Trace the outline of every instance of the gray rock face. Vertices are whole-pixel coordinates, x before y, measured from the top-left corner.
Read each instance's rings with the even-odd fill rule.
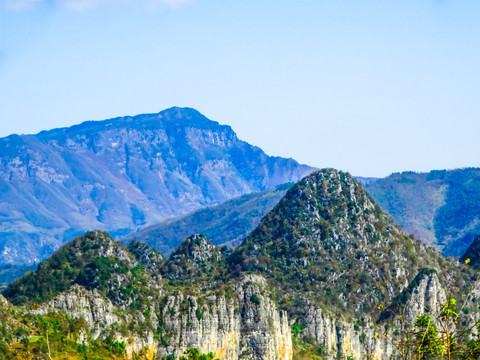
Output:
[[[426,312],[430,313],[433,316],[437,316],[440,312],[441,306],[445,304],[447,298],[445,290],[441,284],[436,274],[430,275],[432,276],[424,277],[413,292],[410,299],[406,305],[406,313],[405,311],[406,322],[412,324],[418,316]]]
[[[128,334],[128,337],[117,334],[117,339],[127,344],[127,354],[131,355],[133,351],[138,351],[147,347],[151,353],[161,357],[172,354],[178,357],[187,349],[194,347],[205,353],[211,352],[223,360],[251,359],[260,360],[292,360],[292,348],[291,331],[286,313],[278,310],[276,306],[268,297],[265,279],[259,276],[247,275],[234,286],[233,298],[213,295],[201,300],[195,297],[179,293],[169,296],[164,306],[152,304],[150,320],[154,328],[160,325],[163,329],[161,339],[155,339],[151,330],[143,334]],[[93,337],[97,337],[116,323],[146,320],[142,318],[132,319],[128,315],[120,316],[116,307],[95,290],[89,291],[75,284],[69,291],[62,294],[32,312],[36,314],[46,314],[50,311],[64,311],[74,318],[84,318]]]
[[[91,332],[93,337],[98,337],[102,332],[121,320],[115,313],[115,308],[113,304],[96,290],[90,291],[78,285],[73,285],[69,291],[61,294],[49,302],[40,306],[38,309],[32,310],[33,314],[46,315],[51,309],[58,310],[65,310],[72,318],[76,319],[83,318],[87,323]]]
[[[306,327],[302,332],[302,336],[308,336],[313,339],[327,351],[326,359],[335,359],[338,354],[350,355],[357,359],[369,358],[370,359],[388,359],[393,354],[394,348],[389,341],[378,328],[374,327],[369,321],[366,325],[355,328],[354,325],[348,322],[333,318],[327,315],[320,309],[310,308],[302,320]]]
[[[307,336],[314,339],[328,351],[327,359],[334,359],[338,353],[349,355],[356,359],[388,359],[396,352],[392,342],[397,341],[392,339],[391,329],[386,336],[382,328],[373,324],[371,319],[367,316],[361,319],[365,321],[363,325],[357,326],[342,319],[334,318],[326,314],[320,309],[312,307],[307,312],[300,322],[306,326],[302,332],[302,336]],[[405,316],[406,324],[413,324],[417,316],[428,312],[434,319],[440,312],[440,308],[447,301],[445,290],[435,273],[423,278],[412,292],[411,297],[405,307]],[[397,317],[395,321],[397,327],[401,326]]]
[[[39,261],[59,247],[64,241],[93,228],[110,231],[113,236],[124,235],[146,225],[153,224],[170,217],[178,216],[207,205],[216,204],[252,191],[261,191],[279,184],[298,180],[313,170],[290,159],[267,156],[263,151],[238,139],[230,127],[221,125],[208,119],[193,109],[172,108],[159,113],[94,122],[87,122],[73,127],[42,132],[36,135],[14,135],[0,139],[0,231],[2,235],[0,242],[0,263]]]

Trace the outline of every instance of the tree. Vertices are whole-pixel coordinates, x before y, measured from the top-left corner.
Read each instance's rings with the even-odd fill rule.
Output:
[[[182,356],[178,359],[181,360],[214,360],[215,356],[211,351],[207,354],[203,354],[196,348],[188,348],[183,354],[187,356]]]

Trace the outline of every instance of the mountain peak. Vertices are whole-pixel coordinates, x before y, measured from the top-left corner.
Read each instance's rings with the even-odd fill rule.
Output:
[[[185,239],[183,243],[172,253],[171,258],[176,258],[183,257],[186,259],[196,262],[202,262],[209,261],[213,256],[219,252],[218,247],[214,246],[209,240],[207,240],[203,234],[195,234]]]
[[[194,277],[203,277],[205,274],[217,271],[221,262],[225,259],[219,248],[206,239],[204,235],[196,234],[187,238],[170,256],[163,269],[163,273],[166,278],[181,278],[185,281],[192,281]]]
[[[184,215],[201,207],[218,204],[243,194],[265,190],[286,182],[296,181],[314,169],[293,160],[268,156],[263,151],[240,140],[230,127],[210,120],[194,109],[174,107],[158,113],[123,117],[101,121],[91,121],[67,128],[45,131],[36,135],[0,139],[0,188],[4,189],[0,203],[0,213],[18,213],[20,217],[11,217],[0,223],[2,238],[0,245],[0,262],[25,262],[41,260],[64,242],[93,228],[105,229],[114,236],[123,236],[168,218]],[[20,243],[27,245],[20,249]]]
[[[46,301],[66,290],[76,283],[89,288],[108,288],[111,277],[118,273],[123,276],[131,269],[139,265],[134,256],[124,247],[119,243],[115,242],[107,233],[100,231],[89,231],[84,235],[78,237],[64,245],[49,258],[41,262],[35,272],[29,272],[23,277],[16,280],[7,287],[3,293],[13,304],[22,304],[30,300],[39,303]],[[37,284],[42,284],[40,289]]]
[[[193,108],[187,107],[181,107],[175,106],[164,110],[158,113],[159,117],[169,119],[173,118],[178,119],[198,119],[198,118],[207,120],[211,122],[218,123],[214,121],[209,119],[205,116],[199,111]]]
[[[406,236],[387,214],[383,212],[367,193],[362,185],[349,174],[332,169],[324,169],[312,173],[293,186],[275,208],[262,220],[257,228],[232,255],[232,264],[237,272],[254,271],[263,273],[279,286],[284,287],[283,291],[291,298],[297,298],[301,294],[308,294],[307,298],[314,303],[322,299],[320,306],[328,307],[332,312],[341,313],[348,310],[367,312],[374,310],[379,303],[389,303],[394,291],[400,291],[417,275],[421,268],[438,265],[442,257],[428,250],[418,241]],[[399,276],[395,269],[407,269]],[[419,254],[423,255],[423,264],[418,263]]]

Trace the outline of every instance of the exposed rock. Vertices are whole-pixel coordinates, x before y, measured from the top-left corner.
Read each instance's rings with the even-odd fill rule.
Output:
[[[114,306],[111,301],[101,294],[96,290],[90,291],[81,286],[74,284],[70,290],[63,293],[47,303],[42,305],[36,309],[32,310],[32,313],[37,314],[45,315],[52,310],[65,310],[72,318],[79,319],[83,318],[87,323],[92,336],[96,338],[105,330],[112,326],[112,325],[121,321],[120,317],[116,315]]]
[[[131,253],[135,255],[136,259],[145,266],[146,270],[151,273],[160,273],[161,267],[167,259],[163,255],[154,249],[150,247],[144,243],[134,241],[129,244],[128,249]]]
[[[425,276],[411,294],[411,299],[406,303],[405,310],[406,323],[413,324],[418,315],[420,315],[426,312],[435,317],[439,315],[441,306],[444,305],[447,299],[446,293],[438,278],[437,274],[435,273],[429,276]]]
[[[302,336],[307,336],[313,339],[327,351],[326,357],[328,360],[337,358],[337,354],[343,354],[352,356],[356,359],[362,359],[366,358],[378,360],[388,359],[394,353],[394,348],[388,339],[384,336],[380,328],[376,327],[366,318],[367,324],[360,326],[355,329],[354,325],[345,321],[335,319],[325,314],[321,309],[315,308],[310,308],[302,319],[302,323],[306,326],[302,332]]]
[[[202,235],[195,234],[189,237],[172,253],[167,261],[162,268],[162,272],[166,278],[172,279],[181,277],[184,281],[193,280],[197,281],[199,277],[219,270],[220,263],[225,259],[219,248],[213,245]]]
[[[155,340],[152,331],[148,331],[142,335],[133,332],[127,336],[116,334],[116,339],[128,343],[127,353],[130,357],[133,351],[137,352],[146,347],[153,353],[162,356],[173,354],[178,357],[187,349],[194,347],[205,353],[211,352],[223,360],[237,360],[241,358],[260,360],[291,360],[292,356],[291,332],[286,313],[278,310],[269,297],[266,288],[266,279],[250,274],[234,285],[234,298],[213,295],[201,300],[194,296],[179,294],[169,296],[164,306],[158,309],[158,304],[152,304],[151,320],[153,327],[162,326],[161,339]],[[30,312],[37,314],[47,314],[51,311],[60,311],[65,312],[75,319],[85,318],[92,337],[97,338],[115,324],[123,322],[142,321],[146,319],[133,319],[128,315],[119,316],[118,308],[96,290],[90,291],[75,284],[70,290],[59,295],[54,299]],[[166,347],[160,340],[169,343]],[[154,314],[161,313],[160,319]]]

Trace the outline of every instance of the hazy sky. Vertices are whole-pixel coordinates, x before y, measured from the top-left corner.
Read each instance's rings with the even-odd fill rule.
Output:
[[[480,165],[480,0],[474,0],[216,0],[0,0],[0,136],[16,133],[35,133],[41,130],[118,116],[159,111],[172,106],[186,106],[195,108],[213,120],[232,126],[240,138],[260,147],[269,154],[290,157],[316,167],[333,167],[366,176],[383,176],[395,171],[412,170],[419,171]]]

